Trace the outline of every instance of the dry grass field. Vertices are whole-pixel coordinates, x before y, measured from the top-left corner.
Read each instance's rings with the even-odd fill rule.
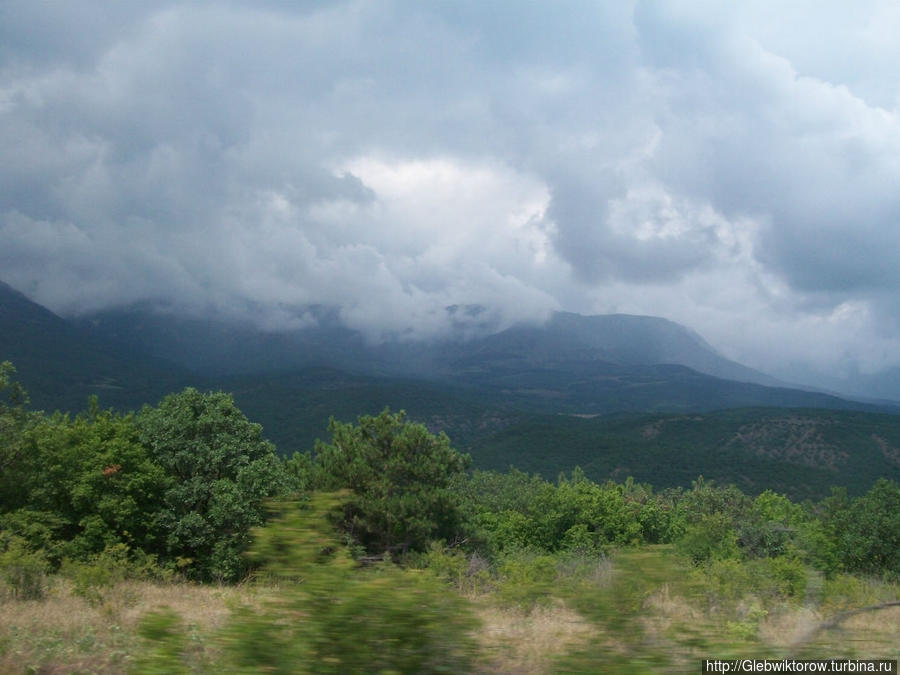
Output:
[[[476,635],[480,648],[476,671],[486,673],[623,672],[696,672],[701,657],[824,657],[900,658],[900,606],[852,615],[834,627],[816,631],[826,620],[848,610],[884,602],[900,595],[897,585],[840,576],[815,586],[814,596],[795,601],[774,600],[750,591],[719,597],[706,591],[703,576],[658,552],[639,549],[620,552],[596,574],[573,585],[561,578],[558,595],[527,606],[508,603],[489,590],[465,594],[481,625]],[[250,585],[226,586],[120,581],[89,600],[78,595],[68,579],[51,576],[45,596],[39,600],[21,600],[4,593],[0,607],[0,674],[35,673],[43,674],[157,672],[140,665],[140,655],[148,643],[138,635],[139,621],[149,612],[170,608],[182,618],[187,646],[181,658],[185,672],[230,672],[220,663],[220,633],[234,607],[255,605],[274,589]]]

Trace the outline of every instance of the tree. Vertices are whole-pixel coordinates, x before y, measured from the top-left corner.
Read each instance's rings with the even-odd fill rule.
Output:
[[[40,415],[28,410],[29,399],[26,391],[14,378],[16,371],[11,362],[5,361],[0,364],[0,512],[21,506],[26,496],[22,483],[23,476],[27,473],[28,459],[28,449],[27,432],[40,419]]]
[[[837,491],[826,502],[825,524],[835,543],[837,557],[844,569],[851,572],[887,576],[894,579],[900,578],[900,484],[883,478],[878,480],[866,494],[855,499],[847,500],[845,491]]]
[[[164,555],[180,558],[190,575],[203,579],[236,580],[247,571],[242,555],[250,541],[250,529],[262,523],[264,518],[263,499],[286,491],[287,477],[272,444],[262,438],[262,426],[250,422],[235,405],[231,396],[222,392],[202,393],[191,387],[179,393],[167,396],[157,407],[144,406],[137,419],[140,440],[170,479],[155,523],[165,534]]]
[[[109,546],[122,543],[132,548],[151,549],[155,535],[153,523],[166,483],[165,473],[139,442],[134,417],[97,409],[96,399],[92,397],[90,409],[74,418],[59,414],[41,420],[29,433],[33,453],[30,471],[23,483],[28,494],[26,509],[13,513],[8,520],[33,527],[40,522],[52,524],[59,554],[79,559],[100,552]]]
[[[454,450],[445,434],[433,435],[422,425],[404,421],[405,412],[393,414],[387,409],[377,417],[359,416],[357,425],[339,423],[332,419],[328,425],[332,440],[331,444],[317,443],[315,461],[317,487],[328,489],[349,489],[351,494],[344,506],[342,523],[343,529],[370,552],[405,552],[411,549],[424,550],[431,539],[451,539],[458,534],[460,521],[458,498],[450,488],[451,479],[468,468],[469,457]]]

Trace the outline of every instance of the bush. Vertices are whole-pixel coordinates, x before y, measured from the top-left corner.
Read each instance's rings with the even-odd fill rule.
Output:
[[[502,601],[529,609],[536,604],[548,602],[552,597],[555,590],[558,576],[558,557],[548,554],[536,554],[528,552],[518,552],[507,556],[498,566],[498,596]]]
[[[732,558],[740,558],[737,535],[733,528],[729,519],[721,513],[714,513],[701,516],[699,522],[688,526],[684,535],[677,545],[679,551],[688,556],[696,565],[712,560],[720,560]]]
[[[278,595],[260,609],[236,611],[226,631],[224,644],[227,658],[239,669],[289,673],[402,672],[461,672],[470,668],[475,649],[470,633],[477,625],[463,600],[428,572],[402,569],[388,563],[361,570],[337,540],[325,515],[345,498],[340,495],[315,495],[303,510],[296,504],[281,505],[280,517],[258,532],[250,555],[264,564],[260,574],[279,584]]]
[[[137,658],[132,672],[138,675],[174,675],[191,672],[183,659],[186,642],[182,621],[175,611],[167,608],[145,614],[139,623],[138,632],[143,641],[143,648]]]
[[[73,582],[73,592],[93,605],[99,604],[107,594],[109,588],[127,579],[171,580],[174,575],[171,571],[158,566],[154,556],[147,555],[142,551],[132,552],[126,544],[115,544],[86,561],[64,560],[60,572]]]
[[[807,570],[801,561],[787,556],[781,556],[768,560],[769,577],[774,580],[776,590],[780,596],[796,599],[802,599],[807,586]]]
[[[22,537],[5,535],[0,542],[0,575],[15,598],[25,600],[35,600],[43,597],[46,585],[46,576],[49,569],[49,565],[42,551],[30,551]]]
[[[835,546],[835,553],[840,564],[845,571],[874,575],[882,575],[892,579],[900,579],[900,556],[896,555],[900,547],[900,484],[881,478],[865,495],[853,500],[847,500],[844,493],[836,492],[826,503],[826,525],[830,532]]]
[[[251,423],[235,405],[231,396],[224,393],[203,393],[189,387],[180,393],[169,395],[155,408],[145,406],[137,418],[138,435],[151,457],[165,471],[167,484],[155,517],[157,531],[164,540],[158,552],[170,559],[180,558],[186,562],[184,573],[197,579],[235,581],[246,575],[247,568],[243,554],[250,542],[250,529],[263,523],[263,499],[284,493],[290,481],[271,444],[263,438],[261,425]]]

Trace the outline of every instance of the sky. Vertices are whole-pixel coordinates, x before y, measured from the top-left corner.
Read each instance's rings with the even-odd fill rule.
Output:
[[[536,2],[477,0],[292,2],[271,0],[201,2],[4,0],[0,7],[0,278],[63,316],[78,315],[143,301],[187,311],[248,318],[269,331],[309,326],[309,305],[339,306],[341,320],[373,337],[434,338],[461,320],[446,307],[480,304],[493,327],[540,320],[555,312],[655,314],[686,324],[730,358],[777,375],[867,373],[900,363],[900,17],[894,0],[758,2],[609,0]]]

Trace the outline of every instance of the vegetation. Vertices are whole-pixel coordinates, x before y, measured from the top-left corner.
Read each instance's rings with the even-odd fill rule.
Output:
[[[10,364],[0,367],[0,597],[0,672],[101,671],[148,673],[191,672],[662,672],[693,668],[704,655],[897,657],[900,585],[900,484],[881,478],[857,496],[840,487],[823,499],[799,502],[769,488],[755,493],[700,477],[685,487],[655,487],[631,478],[598,482],[578,468],[553,480],[520,471],[467,471],[469,458],[453,449],[449,439],[388,410],[350,423],[330,422],[330,441],[283,460],[227,394],[186,389],[132,415],[99,409],[95,399],[76,416],[32,412]]]
[[[314,460],[308,461],[310,476],[306,482],[318,490],[348,489],[351,496],[343,506],[342,530],[371,553],[407,553],[411,550],[424,550],[430,540],[455,538],[461,527],[456,496],[449,488],[451,480],[461,475],[470,460],[452,449],[446,435],[433,436],[422,424],[404,423],[404,413],[392,414],[387,410],[377,417],[361,416],[357,425],[329,422],[332,444],[317,443]]]
[[[203,394],[189,387],[181,393],[167,396],[157,407],[145,406],[136,419],[139,442],[166,477],[161,507],[154,515],[154,527],[165,536],[160,542],[160,552],[188,566],[194,576],[204,579],[238,580],[247,572],[241,554],[248,546],[250,529],[263,521],[262,499],[287,492],[289,483],[283,466],[276,456],[274,447],[262,438],[262,427],[251,422],[237,409],[230,395],[219,393]]]

